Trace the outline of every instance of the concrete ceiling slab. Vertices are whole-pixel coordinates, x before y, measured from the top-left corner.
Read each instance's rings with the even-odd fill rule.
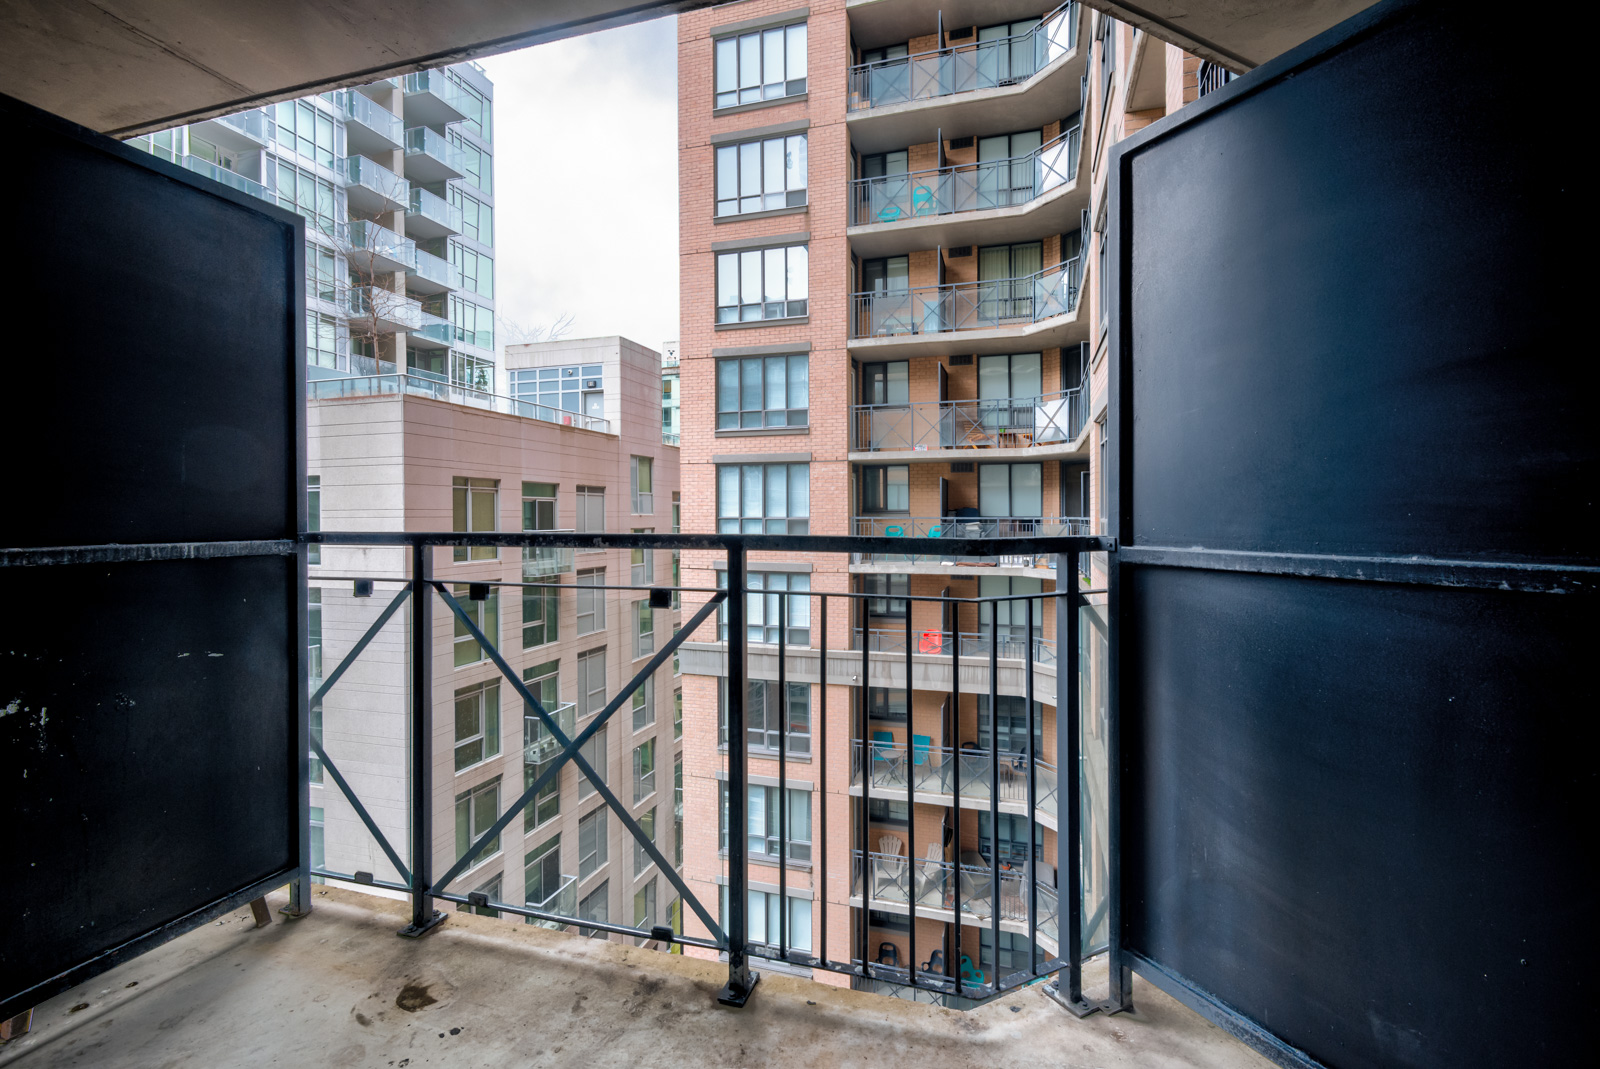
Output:
[[[1158,38],[1240,73],[1266,62],[1367,8],[1377,0],[1139,0],[1134,4],[1117,0],[1084,0],[1086,6],[1108,13]]]

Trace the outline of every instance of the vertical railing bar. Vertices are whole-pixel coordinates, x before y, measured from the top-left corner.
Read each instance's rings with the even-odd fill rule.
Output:
[[[952,779],[954,863],[949,865],[952,884],[953,922],[953,937],[946,963],[946,974],[955,976],[957,997],[961,997],[964,987],[960,965],[963,940],[960,855],[961,790],[960,699],[960,602],[951,615],[951,687]]]
[[[1058,892],[1058,935],[1064,935],[1068,943],[1068,953],[1064,956],[1068,964],[1068,1000],[1076,1004],[1082,1004],[1082,826],[1080,768],[1082,717],[1079,671],[1079,554],[1075,551],[1064,554],[1070,585],[1063,610],[1058,608],[1058,640],[1057,670],[1058,688],[1066,686],[1067,735],[1064,748],[1058,735],[1058,829],[1066,824],[1069,864],[1068,896],[1070,909],[1066,918],[1061,917],[1063,905]],[[1060,782],[1063,762],[1071,762],[1071,790],[1066,790]],[[1064,635],[1059,623],[1063,611],[1066,617]],[[1067,920],[1065,932],[1061,932],[1063,919]],[[1058,855],[1061,838],[1058,830]]]
[[[867,631],[866,602],[851,598],[853,612],[858,604],[861,609],[861,679],[858,692],[858,742],[860,747],[862,788],[861,803],[858,817],[862,888],[862,906],[858,919],[858,949],[863,977],[871,976],[868,957],[869,935],[869,918],[875,883],[869,844],[870,830],[869,814],[872,749],[868,741],[869,727],[869,703],[870,652]]]
[[[991,638],[989,664],[990,763],[991,871],[991,925],[995,958],[991,966],[993,986],[998,987],[998,969],[1001,902],[998,816],[999,774],[998,721],[998,650],[999,646],[998,603],[991,603]],[[1031,855],[1032,845],[1031,838],[1027,848]]]
[[[909,919],[907,972],[912,987],[917,988],[916,922],[917,918],[917,877],[914,861],[915,830],[916,826],[914,745],[915,712],[914,708],[912,618],[915,603],[908,597],[905,601],[905,691],[907,710],[906,732],[907,824],[907,890]]]
[[[432,796],[430,711],[431,699],[431,619],[430,573],[431,548],[420,541],[412,542],[412,636],[410,731],[412,921],[400,934],[411,937],[420,936],[444,920],[444,914],[434,909],[431,894],[431,808]]]
[[[783,961],[788,961],[788,918],[787,873],[789,859],[786,763],[788,701],[786,667],[787,610],[788,593],[786,589],[778,595],[778,661],[779,763],[778,807],[780,834],[779,869],[779,956]]]
[[[719,1003],[743,1006],[759,976],[750,970],[748,958],[748,827],[747,812],[748,792],[746,701],[747,694],[746,551],[742,541],[729,542],[727,553],[727,640],[728,656],[727,713],[729,744],[728,811],[729,906],[727,923],[729,982],[719,995]]]
[[[1026,801],[1031,853],[1033,832],[1037,823],[1036,772],[1040,755],[1034,744],[1036,721],[1034,698],[1034,600],[1026,599],[1026,653],[1025,696],[1029,758],[1026,765],[1027,782]],[[1041,859],[1031,859],[1028,868],[1028,907],[1029,976],[1037,974],[1038,961],[1037,938],[1037,872]],[[1060,860],[1060,838],[1058,830],[1058,864]],[[1042,725],[1039,735],[1042,750]],[[1060,929],[1058,914],[1058,943]],[[1058,657],[1058,681],[1060,673]]]
[[[828,766],[830,752],[827,745],[827,650],[828,643],[827,594],[820,594],[821,617],[819,663],[819,688],[820,708],[818,726],[819,741],[816,758],[819,763],[819,784],[818,805],[819,831],[816,841],[821,847],[820,854],[814,849],[813,863],[818,876],[813,882],[813,892],[818,901],[820,922],[815,931],[821,934],[812,950],[812,957],[824,961],[828,960],[827,947],[827,854]]]

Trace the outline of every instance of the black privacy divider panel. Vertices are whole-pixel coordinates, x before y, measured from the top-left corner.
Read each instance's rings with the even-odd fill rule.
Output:
[[[2,97],[0,115],[19,147],[0,171],[0,201],[13,206],[7,229],[18,259],[9,281],[14,337],[0,409],[13,433],[11,456],[0,479],[8,509],[0,535],[4,547],[293,538],[294,381],[284,360],[294,347],[293,231],[276,217],[209,194],[60,131],[65,124]]]
[[[0,864],[13,915],[0,945],[0,996],[11,995],[298,862],[294,696],[291,600],[296,568],[292,556],[10,568],[1,571],[8,611],[0,615],[0,795],[10,832]]]
[[[1123,847],[1125,945],[1181,975],[1330,1067],[1581,1065],[1589,1059],[1567,1047],[1593,1009],[1587,952],[1597,937],[1591,859],[1597,775],[1586,729],[1600,703],[1589,665],[1594,613],[1586,598],[1135,567],[1123,591],[1131,610],[1121,652],[1141,699],[1123,717],[1125,827],[1141,828]],[[1512,1018],[1513,1007],[1535,1007],[1540,1023]]]
[[[1135,544],[1278,552],[1593,561],[1600,439],[1594,430],[1600,371],[1573,326],[1590,284],[1582,232],[1590,179],[1578,154],[1558,149],[1560,116],[1530,113],[1525,80],[1472,5],[1438,5],[1410,11],[1228,107],[1217,108],[1131,159],[1131,390],[1132,534]]]

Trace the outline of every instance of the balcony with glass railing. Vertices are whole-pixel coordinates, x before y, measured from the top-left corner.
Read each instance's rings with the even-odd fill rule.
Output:
[[[576,875],[562,873],[557,890],[540,900],[525,900],[526,908],[533,911],[567,917],[573,917],[577,912],[577,888],[578,880]],[[537,926],[556,931],[566,930],[570,925],[561,921],[529,917],[529,922]]]
[[[553,759],[563,749],[554,735],[550,732],[536,715],[526,715],[524,719],[524,760],[526,764],[538,765]],[[547,710],[563,733],[570,737],[575,733],[575,703],[566,702]]]
[[[262,184],[238,173],[228,170],[198,156],[185,155],[177,157],[175,161],[185,168],[255,197],[267,200],[272,199],[271,195]]]
[[[347,144],[352,153],[371,152],[391,152],[402,146],[404,133],[402,119],[377,103],[369,96],[354,89],[340,89],[328,95],[345,121]]]
[[[369,327],[369,333],[418,330],[423,324],[426,315],[419,302],[402,294],[376,286],[354,286],[347,290],[346,312],[351,319],[361,321],[361,325]]]
[[[847,74],[847,109],[850,114],[1020,85],[1073,54],[1077,50],[1080,14],[1078,4],[1069,2],[1045,14],[1034,26],[1020,34],[958,43],[947,47],[851,66]]]
[[[928,338],[955,332],[988,332],[983,345],[962,351],[1008,351],[1013,343],[1026,343],[1040,347],[1052,347],[1066,342],[1077,317],[1081,285],[1081,259],[1076,257],[1021,277],[857,293],[852,295],[851,350],[893,352],[898,355],[932,355],[947,347],[949,343],[929,344]]]
[[[192,131],[202,139],[232,153],[256,151],[270,144],[274,138],[275,122],[262,108],[250,110],[212,118],[193,125]]]
[[[523,401],[460,383],[422,374],[390,373],[317,378],[307,382],[307,398],[312,401],[377,396],[414,396],[566,426],[611,434],[611,426],[608,420]],[[413,333],[408,339],[408,343],[418,336]]]
[[[346,254],[351,266],[367,275],[413,269],[418,252],[413,241],[372,221],[356,219],[350,222],[341,235],[345,238]]]
[[[416,126],[405,129],[405,173],[412,182],[432,184],[463,177],[466,172],[461,147],[450,144],[446,137],[425,126]]]
[[[405,222],[407,233],[416,238],[436,238],[461,234],[463,225],[462,211],[443,198],[425,189],[411,187]]]
[[[409,290],[432,295],[462,288],[462,276],[460,268],[443,258],[421,249],[417,249],[407,282]]]
[[[877,454],[907,453],[906,459],[950,459],[949,453],[959,453],[964,460],[971,451],[1012,451],[1030,453],[1071,449],[1086,425],[1087,400],[1082,386],[1035,397],[934,401],[853,406],[851,450],[862,460],[880,459]]]
[[[444,69],[433,69],[406,74],[403,80],[405,118],[408,124],[442,127],[448,123],[460,121],[468,116],[468,103],[464,90],[449,77]]]
[[[340,159],[337,169],[351,207],[362,211],[377,212],[403,210],[409,203],[411,187],[406,179],[366,157],[355,155]]]
[[[526,547],[523,553],[522,574],[525,581],[558,576],[572,571],[574,566],[574,551],[572,547],[541,547]]]

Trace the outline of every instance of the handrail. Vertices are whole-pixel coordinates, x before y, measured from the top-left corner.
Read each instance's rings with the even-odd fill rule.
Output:
[[[1077,440],[1087,422],[1087,396],[1082,386],[1031,397],[920,401],[852,406],[852,449],[860,451],[1021,448],[1068,445]]]
[[[994,88],[1022,82],[1077,47],[1077,3],[1070,0],[1042,16],[1039,22],[1025,33],[989,40],[967,42],[914,54],[853,65],[847,71],[847,107],[850,112],[988,88]]]
[[[374,375],[331,377],[311,379],[306,383],[308,400],[318,400],[349,397],[408,394],[569,426],[611,433],[609,420],[551,408],[462,384],[409,373],[390,373]]]
[[[1074,257],[1025,276],[852,294],[851,338],[862,338],[939,333],[1029,324],[1076,312],[1081,292],[1081,257]]]
[[[851,225],[888,224],[929,217],[1023,205],[1076,181],[1081,157],[1081,125],[1075,125],[1029,153],[1004,159],[957,164],[905,173],[852,179],[850,183]]]

